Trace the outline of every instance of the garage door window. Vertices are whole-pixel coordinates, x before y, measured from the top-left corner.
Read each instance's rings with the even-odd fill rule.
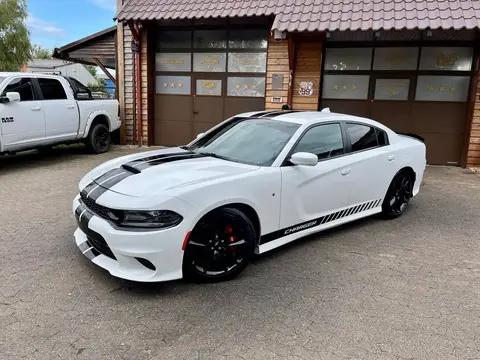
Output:
[[[470,78],[467,76],[418,76],[416,92],[416,101],[432,101],[455,102],[467,102]]]

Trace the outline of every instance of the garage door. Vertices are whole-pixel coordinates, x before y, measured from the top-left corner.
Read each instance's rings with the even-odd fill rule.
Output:
[[[399,132],[413,132],[425,138],[427,149],[427,160],[428,164],[460,165],[467,115],[467,103],[472,67],[473,47],[441,47],[437,46],[413,47],[387,47],[327,48],[325,57],[321,107],[329,107],[334,111],[369,117],[381,122]]]
[[[265,109],[265,81],[268,29],[238,30],[233,29],[227,30],[198,29],[200,30],[170,30],[158,32],[156,59],[156,80],[154,138],[155,145],[173,146],[188,143],[199,133],[205,131],[230,116],[241,112]]]

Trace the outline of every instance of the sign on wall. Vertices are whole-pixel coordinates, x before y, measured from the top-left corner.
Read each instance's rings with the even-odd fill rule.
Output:
[[[272,74],[272,90],[283,90],[283,86],[284,78],[283,74]]]
[[[313,87],[313,82],[300,82],[300,84],[299,95],[304,96],[312,96],[314,92]]]

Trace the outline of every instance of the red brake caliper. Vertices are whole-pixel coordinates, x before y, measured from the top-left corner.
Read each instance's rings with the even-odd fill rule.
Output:
[[[233,229],[232,226],[228,225],[227,225],[225,229],[225,233],[226,235],[230,235],[229,238],[228,239],[230,243],[232,243],[236,241],[236,236],[231,235],[233,233]],[[236,251],[236,247],[235,246],[231,246],[230,248],[232,252],[234,252]]]

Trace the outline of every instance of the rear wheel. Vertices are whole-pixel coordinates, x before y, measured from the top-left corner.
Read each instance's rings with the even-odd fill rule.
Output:
[[[402,171],[394,177],[387,192],[386,196],[382,205],[382,214],[385,218],[390,219],[396,218],[402,215],[406,210],[408,206],[411,196],[412,198],[413,184],[413,178],[411,174],[406,171]]]
[[[185,250],[183,265],[183,269],[185,277],[192,280],[206,282],[217,282],[231,279],[239,274],[248,264],[253,254],[256,242],[256,233],[253,224],[241,211],[233,208],[221,208],[209,214],[197,224],[190,237]]]
[[[100,123],[98,123],[93,125],[86,140],[86,145],[89,151],[96,154],[99,154],[107,152],[110,146],[111,142],[111,135],[107,126]]]

